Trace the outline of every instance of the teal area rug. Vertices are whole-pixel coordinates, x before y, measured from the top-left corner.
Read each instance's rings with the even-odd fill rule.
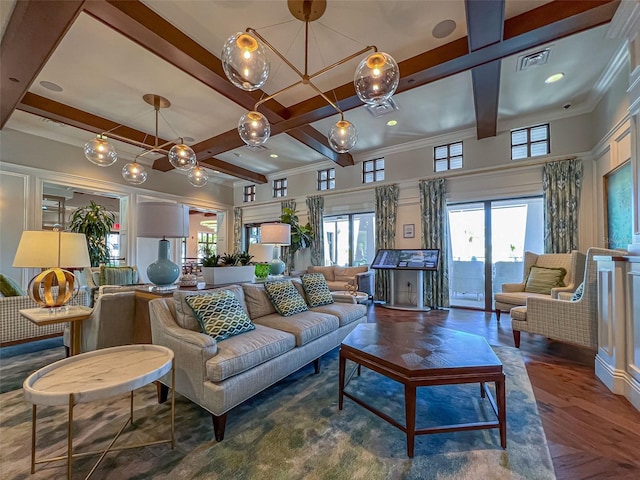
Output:
[[[554,479],[555,475],[528,376],[519,351],[508,347],[493,347],[504,364],[507,380],[507,450],[500,448],[498,429],[420,436],[416,438],[415,458],[406,458],[406,438],[403,433],[346,398],[343,411],[337,409],[337,349],[324,356],[322,373],[314,376],[312,365],[304,368],[230,412],[224,442],[214,442],[210,415],[179,395],[176,404],[176,448],[172,450],[166,445],[109,453],[92,478],[99,479],[330,479]],[[21,389],[0,395],[0,472],[3,479],[42,479],[65,478],[64,462],[38,465],[34,475],[29,474],[31,407],[24,401]],[[480,398],[478,384],[471,385],[418,388],[418,426],[494,419],[488,400]],[[94,450],[107,443],[126,419],[129,396],[125,395],[107,401],[82,404],[74,409],[77,451]],[[134,423],[118,442],[136,442],[166,438],[169,431],[169,404],[156,404],[154,386],[148,386],[136,392]],[[404,424],[403,386],[364,368],[361,377],[354,377],[348,388],[354,393],[372,400],[378,407]],[[38,457],[62,455],[66,444],[66,407],[39,407],[38,412]],[[84,478],[97,457],[77,459],[74,463],[75,478]]]

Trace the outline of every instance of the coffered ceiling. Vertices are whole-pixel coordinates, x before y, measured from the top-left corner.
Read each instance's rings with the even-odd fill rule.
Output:
[[[345,117],[358,128],[358,143],[349,154],[337,154],[329,148],[325,135],[340,116],[309,87],[301,84],[259,107],[273,127],[265,150],[254,151],[243,145],[236,130],[238,119],[260,99],[298,80],[288,67],[272,55],[271,76],[260,92],[241,92],[226,79],[219,60],[223,42],[232,34],[253,27],[300,69],[304,68],[304,24],[292,17],[285,0],[237,1],[126,1],[82,0],[0,2],[3,27],[0,119],[3,129],[13,129],[79,146],[78,161],[85,161],[80,148],[94,134],[116,128],[115,133],[152,144],[155,126],[153,108],[141,100],[145,93],[159,94],[171,100],[171,107],[162,110],[158,128],[161,141],[187,136],[201,163],[220,173],[213,175],[223,182],[240,178],[261,183],[276,172],[330,160],[341,166],[350,165],[373,150],[475,127],[478,139],[495,136],[499,123],[517,117],[560,111],[568,103],[572,109],[593,108],[597,85],[620,45],[605,35],[618,1],[382,0],[328,0],[325,15],[310,25],[309,72],[319,70],[370,44],[393,56],[399,64],[401,80],[394,100],[399,110],[376,117],[356,98],[352,81],[360,57],[325,73],[316,84],[345,111]],[[547,63],[519,70],[521,56],[549,48]],[[174,175],[166,157],[145,155],[143,164]],[[115,141],[120,158],[131,159],[142,149]],[[566,74],[562,81],[547,85],[543,80],[557,71]],[[62,88],[52,92],[49,82]]]

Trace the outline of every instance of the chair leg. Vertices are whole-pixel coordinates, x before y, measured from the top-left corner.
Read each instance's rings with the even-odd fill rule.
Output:
[[[320,372],[320,358],[316,358],[318,359],[315,359],[313,363],[314,363],[314,372],[315,374],[319,374]]]
[[[520,336],[521,332],[517,330],[513,330],[513,334],[514,342],[516,348],[520,348]]]
[[[166,402],[168,397],[169,387],[165,385],[160,382],[156,382],[157,391],[158,403],[164,403]]]
[[[226,413],[219,416],[212,414],[212,418],[214,430],[214,435],[217,442],[221,442],[223,440],[224,436],[227,417]]]
[[[499,309],[495,309],[496,317],[498,322],[500,322],[500,318],[501,312]]]
[[[64,347],[65,349],[65,356],[67,359],[70,355],[70,349],[69,347],[65,345]]]

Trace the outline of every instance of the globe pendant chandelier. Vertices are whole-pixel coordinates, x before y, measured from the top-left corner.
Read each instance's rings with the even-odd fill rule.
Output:
[[[117,161],[118,156],[116,150],[108,141],[108,137],[141,147],[146,150],[135,157],[133,162],[126,164],[122,170],[122,176],[128,182],[135,185],[143,184],[147,178],[147,173],[143,165],[138,163],[136,159],[152,153],[166,154],[172,166],[178,170],[189,171],[188,177],[191,184],[196,187],[205,186],[208,180],[208,175],[205,169],[199,166],[194,150],[185,144],[182,137],[177,138],[179,143],[174,144],[169,150],[165,149],[174,142],[172,140],[159,146],[158,125],[160,108],[168,108],[171,104],[169,100],[164,97],[154,94],[144,94],[143,100],[154,107],[155,117],[155,137],[154,146],[150,148],[147,144],[115,134],[113,131],[122,125],[118,125],[109,131],[98,134],[97,137],[87,142],[84,147],[84,154],[87,159],[98,166],[105,167],[112,165]]]
[[[338,153],[345,153],[355,146],[357,139],[357,131],[354,125],[344,118],[344,112],[314,84],[312,80],[330,70],[367,52],[374,51],[369,56],[361,61],[354,74],[354,85],[356,93],[362,102],[374,106],[386,103],[395,92],[399,83],[399,71],[397,63],[390,55],[378,51],[377,46],[368,46],[314,73],[308,74],[309,23],[318,19],[324,14],[326,7],[326,0],[288,0],[288,8],[292,15],[305,23],[304,73],[296,67],[254,29],[250,27],[229,37],[223,48],[221,58],[223,68],[227,77],[234,86],[246,91],[253,91],[262,87],[269,77],[270,64],[266,53],[267,49],[274,53],[299,76],[300,80],[258,101],[252,111],[245,113],[239,120],[238,131],[243,141],[250,146],[258,146],[264,144],[270,136],[270,125],[266,117],[257,110],[259,106],[282,93],[302,84],[309,86],[340,114],[340,120],[331,127],[328,136],[329,146]]]

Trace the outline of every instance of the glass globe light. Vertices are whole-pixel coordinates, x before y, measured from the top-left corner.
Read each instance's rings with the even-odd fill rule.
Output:
[[[98,135],[96,138],[87,142],[84,147],[84,154],[87,159],[96,165],[103,167],[109,166],[116,162],[117,158],[117,153],[112,145],[108,142],[106,137],[102,135]]]
[[[238,131],[240,136],[245,143],[250,146],[256,146],[264,144],[270,136],[270,125],[265,116],[256,111],[251,111],[244,114],[240,119],[238,125]]]
[[[171,165],[180,170],[188,170],[196,166],[196,153],[188,146],[182,143],[173,146],[170,150],[168,156]]]
[[[125,180],[130,183],[136,185],[141,184],[145,182],[147,178],[147,172],[143,166],[134,161],[133,163],[129,163],[124,166],[122,170],[122,175]]]
[[[361,62],[356,70],[354,77],[354,85],[358,96],[362,102],[372,105],[378,105],[387,101],[395,92],[398,86],[400,77],[397,62],[389,55],[382,52],[377,52],[372,54]]]
[[[192,168],[188,175],[188,179],[192,186],[197,187],[202,187],[206,185],[208,181],[208,175],[205,169],[197,165],[193,168]]]
[[[253,91],[258,89],[264,85],[267,80],[270,69],[270,64],[265,49],[261,43],[250,34],[240,32],[231,36],[224,45],[221,56],[222,65],[227,78],[237,87],[247,91]]]
[[[355,146],[357,139],[357,130],[353,124],[344,120],[340,120],[334,125],[332,127],[329,132],[328,139],[331,148],[338,153],[345,153]]]

